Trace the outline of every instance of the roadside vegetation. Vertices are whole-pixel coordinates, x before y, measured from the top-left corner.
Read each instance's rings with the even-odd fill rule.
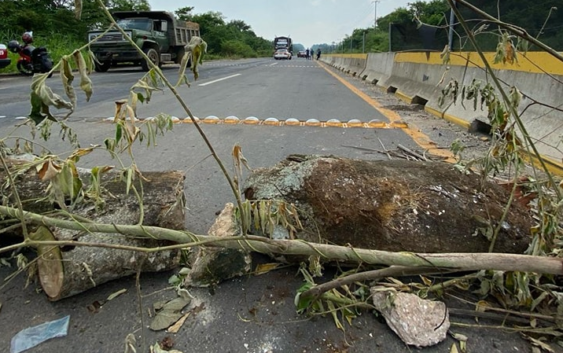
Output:
[[[561,209],[563,202],[561,185],[543,163],[523,183],[525,161],[538,156],[534,143],[526,133],[518,112],[521,101],[517,88],[505,92],[489,66],[491,84],[487,90],[473,90],[471,96],[488,108],[493,139],[490,152],[481,159],[472,161],[458,160],[457,169],[470,174],[476,165],[484,181],[499,173],[508,176],[513,185],[506,209],[516,200],[516,194],[525,188],[537,196],[531,211],[536,224],[530,231],[531,243],[525,255],[495,254],[482,253],[465,260],[458,254],[419,254],[361,249],[312,243],[294,239],[281,241],[253,235],[251,230],[283,227],[293,234],[299,225],[298,209],[275,200],[244,201],[241,187],[247,161],[238,146],[233,146],[234,171],[229,171],[219,158],[182,97],[154,64],[131,90],[129,100],[117,102],[115,118],[115,135],[87,148],[80,148],[65,120],[51,115],[49,107],[74,109],[77,93],[72,86],[74,76],[68,68],[72,61],[79,71],[81,94],[92,95],[92,83],[89,78],[92,66],[91,58],[74,49],[65,52],[61,47],[59,66],[66,98],[53,93],[47,84],[47,74],[34,75],[31,104],[35,113],[27,123],[42,139],[57,138],[50,131],[58,127],[74,151],[66,158],[47,152],[30,163],[8,168],[7,159],[14,153],[36,151],[31,140],[4,135],[0,140],[0,162],[4,170],[12,171],[2,186],[3,204],[0,209],[5,227],[2,232],[18,231],[22,236],[21,242],[0,249],[2,255],[26,247],[38,249],[39,255],[52,254],[50,266],[60,260],[62,246],[94,246],[134,251],[139,254],[162,251],[162,248],[146,248],[86,243],[75,240],[53,240],[46,227],[70,229],[87,233],[110,233],[116,236],[151,238],[176,242],[175,249],[209,245],[273,254],[306,255],[307,261],[301,268],[305,283],[295,296],[296,310],[313,315],[331,315],[341,329],[359,313],[360,308],[373,309],[367,283],[375,282],[388,289],[414,293],[422,297],[443,298],[451,287],[479,296],[472,317],[490,309],[503,324],[507,313],[527,319],[530,325],[514,329],[538,335],[561,336],[563,317],[563,291],[561,287]],[[134,186],[144,181],[142,172],[136,167],[132,145],[142,142],[154,147],[155,139],[174,127],[172,117],[163,115],[151,121],[136,122],[134,118],[140,102],[148,102],[152,93],[164,87],[174,94],[207,146],[209,153],[216,161],[233,193],[238,227],[236,240],[198,235],[189,232],[142,226],[143,208],[142,188]],[[97,167],[91,170],[88,189],[76,169],[79,158],[100,149],[118,161],[121,153],[127,154],[132,164],[120,166],[123,187],[139,200],[141,219],[137,225],[101,224],[71,214],[77,203],[90,202],[103,208],[105,192],[100,184],[100,175],[109,171],[109,167]],[[208,42],[211,54],[236,56],[240,50],[255,49],[256,55],[267,48],[242,21],[224,22],[220,14],[191,15],[192,8],[182,8],[176,14],[202,24],[202,34]],[[38,176],[50,186],[44,198],[60,208],[46,215],[25,211],[15,180],[30,170],[38,170]],[[488,23],[506,28],[498,33],[499,60],[510,60],[518,50],[513,42],[518,37],[530,46],[543,47],[539,40],[523,36],[518,28],[500,21],[488,19]],[[343,260],[358,262],[355,270],[339,273],[339,279],[322,285],[317,283],[324,262]],[[503,218],[494,221],[482,219],[483,226],[475,235],[487,237],[493,247],[504,222]],[[480,46],[462,13],[455,11],[468,42],[482,54]],[[74,7],[86,9],[86,3],[96,8],[94,1],[74,0]],[[395,279],[406,275],[420,276],[421,281],[414,283]],[[409,13],[412,19],[438,21],[437,17]],[[203,50],[195,44],[192,51],[196,63]],[[21,260],[21,270],[33,269],[30,262]],[[462,271],[464,276],[450,277],[450,273]],[[97,0],[97,10],[105,9],[101,0]],[[71,2],[67,2],[65,10],[72,14]],[[451,53],[447,48],[444,52],[445,63]],[[109,12],[100,12],[99,22],[103,14],[110,21]],[[456,144],[454,152],[459,153],[464,147]],[[493,309],[500,301],[503,311]],[[487,268],[475,268],[486,263]],[[487,262],[475,260],[485,258]]]
[[[109,23],[108,19],[101,15],[100,7],[96,0],[85,0],[82,4],[81,18],[77,19],[74,15],[74,0],[52,1],[20,0],[6,0],[0,2],[0,15],[3,19],[0,23],[0,43],[6,44],[11,40],[17,40],[21,42],[21,35],[26,31],[34,31],[34,44],[47,47],[54,62],[58,62],[66,53],[72,52],[74,48],[80,47],[86,44],[87,32],[93,28],[105,28]],[[199,24],[202,39],[209,43],[208,52],[206,56],[207,60],[226,58],[233,59],[266,56],[271,56],[273,46],[272,39],[265,39],[257,36],[249,25],[241,20],[234,20],[226,21],[225,17],[221,12],[195,13],[193,7],[182,7],[175,11],[177,17],[183,20],[195,22]],[[146,0],[105,0],[104,3],[110,11],[151,10],[150,6]],[[17,72],[16,66],[17,54],[9,53],[13,63],[1,72]]]
[[[447,0],[432,0],[430,1],[416,1],[409,3],[407,7],[401,7],[387,15],[377,18],[377,27],[375,31],[373,26],[355,29],[340,42],[314,44],[314,48],[320,47],[325,53],[366,53],[385,52],[389,51],[389,40],[403,41],[400,33],[390,36],[390,24],[399,25],[404,36],[419,37],[418,28],[423,25],[437,28],[436,36],[446,40],[448,27],[450,20],[450,7]],[[485,13],[509,23],[513,23],[525,30],[530,36],[541,39],[543,43],[559,51],[563,50],[563,11],[560,0],[546,0],[530,1],[526,0],[504,1],[470,0],[470,3]],[[467,21],[469,27],[475,32],[478,28],[481,33],[477,38],[480,48],[485,51],[495,51],[499,38],[495,31],[496,27],[485,22],[482,15],[478,15],[464,7],[458,5],[460,13]],[[469,51],[475,50],[462,28],[457,24],[455,28],[457,32],[454,38],[454,49]],[[401,50],[422,49],[420,40],[418,46],[412,47],[405,46]],[[539,50],[536,46],[531,46],[526,50]]]

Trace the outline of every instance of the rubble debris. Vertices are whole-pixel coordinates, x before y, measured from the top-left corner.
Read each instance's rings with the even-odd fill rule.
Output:
[[[390,328],[399,336],[404,343],[418,347],[426,347],[434,345],[442,341],[446,338],[450,324],[448,311],[446,305],[442,302],[423,299],[414,294],[398,292],[389,288],[381,288],[373,287],[371,290],[372,298],[375,308],[385,319]]]

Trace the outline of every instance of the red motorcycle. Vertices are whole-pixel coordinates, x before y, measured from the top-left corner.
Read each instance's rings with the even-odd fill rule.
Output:
[[[33,42],[32,32],[25,32],[22,37],[23,47],[18,41],[13,40],[8,43],[8,49],[14,53],[18,53],[19,57],[17,64],[17,68],[22,74],[30,76],[36,73],[45,73],[50,71],[53,67],[53,63],[45,47],[35,47],[30,44]]]

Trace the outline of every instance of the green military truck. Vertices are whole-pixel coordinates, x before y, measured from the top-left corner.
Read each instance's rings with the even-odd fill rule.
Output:
[[[163,11],[120,11],[112,14],[121,28],[127,33],[144,52],[151,61],[159,67],[165,63],[180,63],[185,53],[185,47],[193,36],[200,36],[198,23],[177,20],[172,13]],[[95,72],[106,72],[111,66],[121,63],[129,63],[141,66],[146,72],[150,69],[149,65],[120,32],[111,30],[89,46],[99,62],[95,63]],[[101,35],[104,31],[89,31],[88,36],[89,42]],[[192,64],[188,62],[188,67]]]

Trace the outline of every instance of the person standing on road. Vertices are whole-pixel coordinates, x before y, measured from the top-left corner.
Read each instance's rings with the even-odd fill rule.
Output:
[[[317,50],[317,60],[319,60],[321,56],[321,50],[319,47]]]
[[[306,50],[306,59],[309,60],[310,56],[310,51],[308,47]]]

